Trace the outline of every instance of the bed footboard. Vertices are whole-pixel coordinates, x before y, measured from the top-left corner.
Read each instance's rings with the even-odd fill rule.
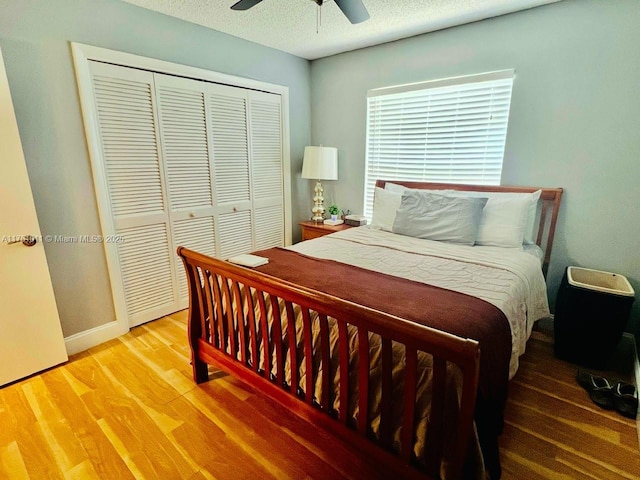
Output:
[[[295,285],[271,276],[209,257],[180,247],[178,253],[185,265],[189,289],[189,332],[194,380],[198,383],[208,380],[208,364],[213,364],[244,381],[282,404],[297,415],[335,434],[405,478],[460,478],[472,436],[479,367],[479,346],[475,341],[458,337],[316,291]],[[456,371],[455,394],[451,395],[452,369]],[[454,415],[445,415],[452,403],[456,406]],[[425,398],[429,398],[427,411],[421,410]],[[402,352],[402,361],[398,361],[397,352]],[[429,379],[424,389],[426,371]]]

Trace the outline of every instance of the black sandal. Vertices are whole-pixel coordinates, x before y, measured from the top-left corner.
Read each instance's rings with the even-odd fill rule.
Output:
[[[606,378],[592,375],[585,371],[579,370],[577,374],[577,381],[588,393],[592,401],[601,408],[609,410],[614,408],[614,389]]]
[[[627,418],[636,419],[638,407],[638,396],[636,388],[634,385],[622,382],[615,383],[613,400],[615,409],[621,414]]]

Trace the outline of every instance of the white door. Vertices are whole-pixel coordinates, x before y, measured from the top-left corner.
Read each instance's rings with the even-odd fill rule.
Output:
[[[133,327],[179,310],[169,216],[156,117],[156,100],[152,73],[145,71],[90,61],[97,123],[101,142],[103,165],[97,166],[106,184],[105,192],[109,199],[104,206],[107,218],[113,222],[113,230],[104,229],[104,235],[114,232],[125,240],[117,245],[118,262],[129,325]]]
[[[66,361],[67,356],[49,272],[32,195],[2,56],[0,51],[0,238],[0,330],[0,386]],[[32,246],[26,246],[17,238],[23,235],[33,237],[38,241]]]
[[[260,250],[278,246],[284,246],[285,242],[284,201],[284,182],[283,161],[281,96],[273,94],[255,91],[250,93],[249,103],[250,113],[251,172],[252,178],[253,208],[255,239],[254,250]]]
[[[183,263],[175,253],[179,245],[212,256],[216,255],[216,240],[215,211],[213,197],[213,173],[207,129],[206,96],[207,83],[188,79],[158,74],[154,74],[164,169],[167,186],[170,219],[173,242],[174,261],[178,286],[180,310],[188,307],[188,290],[185,271]]]
[[[251,212],[252,208],[249,142],[247,123],[247,90],[220,85],[211,84],[208,90],[210,128],[214,174],[215,200],[218,216],[218,257],[225,259],[254,250],[252,219]]]

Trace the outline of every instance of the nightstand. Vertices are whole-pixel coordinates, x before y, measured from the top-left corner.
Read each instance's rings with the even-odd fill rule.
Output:
[[[318,223],[311,221],[305,221],[298,224],[301,226],[302,234],[302,241],[308,240],[351,228],[351,226],[344,224],[334,226],[326,225],[322,223]]]

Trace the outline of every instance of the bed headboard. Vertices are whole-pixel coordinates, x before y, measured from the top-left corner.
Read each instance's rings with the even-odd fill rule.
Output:
[[[387,180],[376,180],[376,186],[383,189],[386,183],[390,182],[410,188],[419,189],[444,190],[444,189],[464,191],[499,192],[531,193],[541,190],[541,196],[539,202],[542,206],[538,209],[539,217],[536,239],[536,244],[542,248],[544,252],[544,256],[542,270],[546,278],[549,265],[557,220],[563,189],[559,188],[526,187],[514,186],[498,186],[439,183]]]

